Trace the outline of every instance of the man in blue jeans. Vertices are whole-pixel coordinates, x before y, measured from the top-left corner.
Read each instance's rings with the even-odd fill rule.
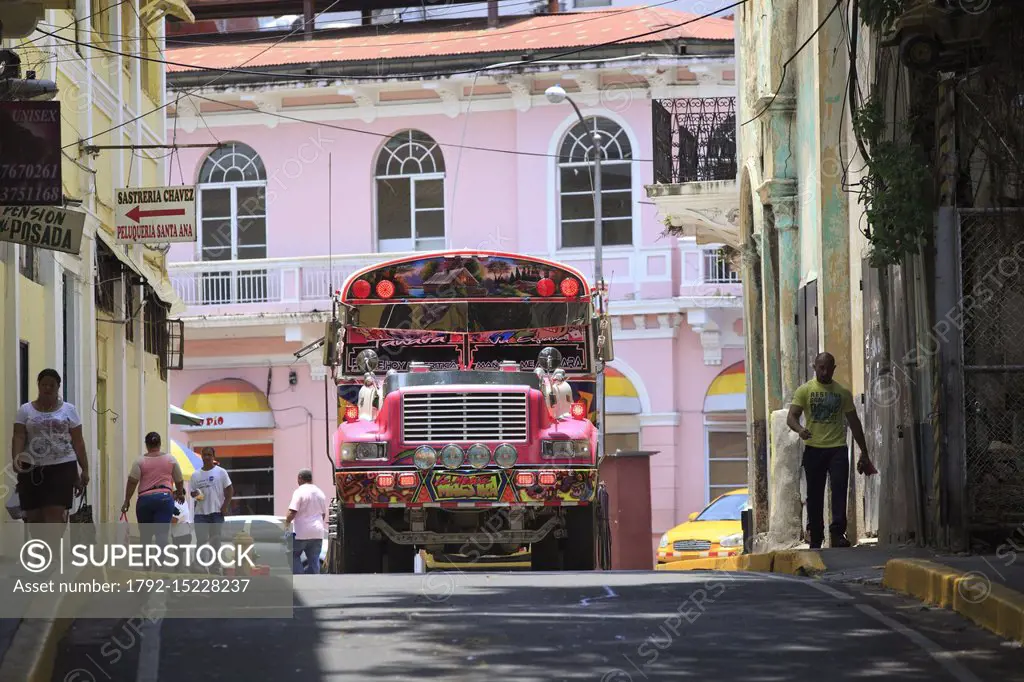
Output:
[[[312,470],[304,469],[298,473],[298,487],[293,494],[285,521],[286,527],[294,522],[293,559],[293,574],[303,574],[301,559],[304,554],[307,562],[305,574],[318,574],[320,570],[320,557],[326,529],[328,506],[325,494],[313,483]]]
[[[209,446],[202,449],[203,467],[194,472],[190,480],[191,495],[195,504],[193,514],[197,545],[211,545],[216,552],[221,544],[221,532],[225,516],[228,512],[233,494],[233,486],[227,471],[215,464],[215,450]]]

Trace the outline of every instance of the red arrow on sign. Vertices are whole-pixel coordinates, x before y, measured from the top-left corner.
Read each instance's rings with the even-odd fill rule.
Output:
[[[186,215],[185,209],[171,209],[144,211],[140,210],[140,206],[137,206],[127,212],[126,216],[138,224],[140,218],[172,216],[179,215]]]

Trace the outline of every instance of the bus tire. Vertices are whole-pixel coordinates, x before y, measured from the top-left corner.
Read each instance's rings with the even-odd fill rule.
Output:
[[[596,540],[597,529],[596,510],[593,505],[565,509],[565,516],[567,536],[564,541],[562,550],[564,571],[593,571],[597,565],[596,558],[597,545]]]
[[[382,550],[381,543],[374,541],[370,535],[371,509],[340,509],[340,521],[338,529],[338,537],[341,550],[341,572],[347,574],[376,573],[382,572]]]
[[[550,533],[539,542],[532,544],[530,548],[531,571],[557,571],[561,570],[561,557],[558,540],[553,533]]]
[[[416,546],[412,545],[406,545],[394,543],[395,542],[387,542],[386,559],[386,573],[413,573],[415,570]]]

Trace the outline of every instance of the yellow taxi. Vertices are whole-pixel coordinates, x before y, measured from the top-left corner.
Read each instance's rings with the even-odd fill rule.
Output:
[[[741,512],[749,508],[748,488],[733,490],[718,497],[700,512],[691,513],[688,521],[673,528],[664,534],[660,541],[657,554],[658,563],[663,563],[704,558],[727,557],[741,553],[743,548]]]

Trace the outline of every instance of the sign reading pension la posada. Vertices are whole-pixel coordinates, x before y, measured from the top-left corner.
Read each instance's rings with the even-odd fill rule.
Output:
[[[177,186],[175,187],[131,188],[118,189],[115,193],[116,215],[116,242],[122,244],[153,244],[177,242],[196,242],[195,186]]]
[[[50,250],[79,254],[83,235],[85,216],[83,212],[45,206],[7,206],[0,209],[0,240]]]
[[[0,206],[63,206],[60,102],[5,101],[0,103]]]

